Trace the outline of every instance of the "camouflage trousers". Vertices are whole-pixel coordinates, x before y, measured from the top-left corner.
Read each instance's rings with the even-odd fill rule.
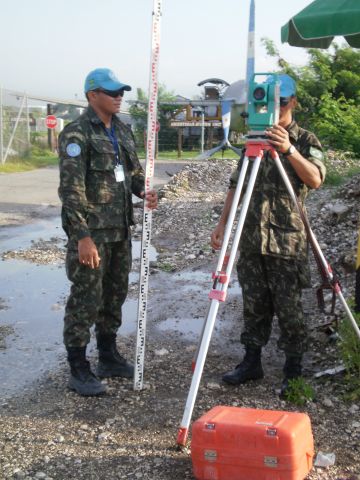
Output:
[[[84,347],[90,342],[90,329],[95,323],[95,330],[97,334],[112,334],[116,333],[122,322],[121,308],[126,298],[128,290],[128,278],[132,262],[131,251],[131,240],[128,238],[122,241],[110,243],[96,243],[101,260],[98,269],[91,269],[79,262],[77,244],[69,242],[66,259],[66,269],[67,277],[72,283],[65,311],[64,324],[64,343],[66,347]]]
[[[244,311],[244,325],[240,340],[244,345],[253,346],[265,346],[270,338],[274,313],[277,316],[281,333],[278,342],[278,347],[289,355],[298,355],[307,350],[307,333],[301,301],[302,288],[308,285],[308,279],[304,274],[304,267],[295,259],[287,259],[257,254],[241,253],[237,266],[239,282],[242,288]]]

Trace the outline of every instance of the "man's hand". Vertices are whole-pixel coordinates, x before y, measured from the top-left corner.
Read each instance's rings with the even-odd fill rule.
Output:
[[[265,130],[266,134],[269,138],[269,142],[281,153],[285,153],[290,148],[291,144],[289,137],[288,131],[283,128],[283,127],[279,125],[275,125]]]
[[[96,245],[90,237],[86,237],[78,241],[79,262],[90,268],[95,269],[93,268],[98,268],[100,263],[100,259]]]
[[[225,226],[221,224],[218,224],[216,228],[213,231],[211,235],[211,239],[210,243],[212,248],[216,250],[220,249],[222,245],[224,236]]]
[[[146,202],[146,207],[150,209],[156,209],[158,205],[158,199],[157,192],[154,190],[152,190],[147,193],[145,198],[147,203]],[[142,192],[140,195],[141,198],[144,198],[145,192]]]

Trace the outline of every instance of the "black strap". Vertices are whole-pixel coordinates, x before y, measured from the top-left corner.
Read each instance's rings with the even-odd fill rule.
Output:
[[[306,215],[298,198],[296,198],[297,205],[299,209],[300,215],[304,225],[308,240],[310,244],[317,264],[318,270],[322,279],[322,284],[318,288],[316,293],[317,295],[318,304],[320,311],[325,312],[324,290],[332,290],[332,296],[331,309],[330,314],[335,314],[336,292],[340,285],[339,281],[335,272],[332,272],[333,277],[330,281],[329,273],[324,266],[322,262],[314,241],[311,233],[311,229]]]

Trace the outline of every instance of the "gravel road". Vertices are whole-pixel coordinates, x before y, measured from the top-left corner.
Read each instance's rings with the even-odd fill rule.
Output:
[[[217,257],[208,246],[209,234],[219,216],[229,173],[235,162],[225,160],[185,166],[162,190],[159,210],[153,214],[153,242],[157,250],[157,257],[151,264],[145,379],[145,389],[135,393],[130,382],[123,380],[108,380],[108,395],[98,398],[82,398],[65,388],[68,372],[64,353],[60,353],[55,368],[46,369],[39,378],[25,389],[0,401],[0,478],[35,480],[89,479],[93,480],[118,479],[179,480],[193,479],[189,447],[178,451],[175,441],[191,379],[191,362],[208,304],[207,295],[211,285],[211,271],[215,266]],[[233,278],[227,300],[220,308],[193,417],[197,418],[214,406],[218,405],[305,412],[311,417],[316,452],[335,453],[335,464],[327,468],[314,467],[307,480],[360,480],[360,412],[358,399],[345,398],[348,388],[343,374],[314,376],[340,364],[339,347],[328,335],[329,326],[334,327],[334,317],[319,312],[314,301],[314,289],[305,293],[305,308],[309,322],[311,347],[305,359],[305,378],[315,391],[315,399],[300,407],[279,399],[278,390],[282,376],[283,355],[276,348],[277,324],[264,353],[265,379],[237,387],[221,384],[221,374],[233,366],[243,355],[238,340],[241,328],[241,298],[237,283]],[[347,296],[351,295],[354,285],[351,257],[355,248],[360,197],[359,176],[340,189],[322,189],[312,194],[309,200],[311,222],[326,254],[342,273],[344,290]],[[2,253],[3,264],[18,269],[18,261],[29,270],[42,268],[40,257],[50,267],[61,272],[63,268],[64,243],[59,235],[47,241],[35,237],[32,245],[16,251],[12,249]],[[119,339],[119,348],[130,359],[134,354],[134,332],[130,330]],[[12,325],[4,325],[0,353],[5,359],[7,349],[17,337]],[[0,313],[15,308],[10,297],[0,298]],[[129,302],[137,299],[137,283],[135,277],[131,283]],[[61,316],[66,297],[60,296],[55,300]],[[92,364],[96,365],[96,351],[92,348],[89,355]],[[30,320],[36,313],[36,306],[27,312]],[[40,197],[33,203],[38,209],[43,202]],[[49,285],[44,284],[44,297],[48,294]],[[9,363],[2,366],[8,370],[16,366]],[[44,341],[37,348],[46,350],[47,345]],[[317,279],[315,269],[312,264],[315,286]],[[134,271],[138,271],[138,260],[134,261]],[[138,227],[134,233],[135,240],[139,234]],[[38,174],[47,176],[47,170]]]

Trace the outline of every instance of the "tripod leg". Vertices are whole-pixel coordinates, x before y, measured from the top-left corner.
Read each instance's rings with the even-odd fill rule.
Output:
[[[233,202],[229,214],[224,234],[224,237],[217,264],[215,276],[224,270],[223,265],[229,263],[225,259],[228,246],[234,222],[238,206],[241,196],[245,179],[246,174],[249,164],[249,158],[245,157],[243,161],[242,167],[240,171],[238,181],[234,195]],[[197,349],[193,358],[192,365],[192,371],[194,371],[200,348],[206,324],[210,309],[210,305],[207,314],[205,317]]]
[[[243,164],[240,172],[238,181],[233,200],[226,225],[223,242],[222,244],[216,269],[216,272],[220,272],[222,269],[230,238],[236,214],[241,197],[242,192],[246,174],[249,164],[249,158],[244,156]]]
[[[274,149],[272,152],[272,156],[276,164],[284,182],[291,197],[300,214],[301,218],[305,217],[304,216],[290,181],[286,172],[276,151]],[[312,243],[316,251],[327,274],[330,284],[333,284],[334,277],[330,266],[326,260],[322,252],[318,242],[310,227],[309,230]],[[342,304],[350,320],[357,335],[360,340],[360,330],[350,309],[342,293],[341,288],[337,281],[334,286],[334,290]]]
[[[215,279],[214,285],[209,295],[211,302],[209,312],[206,320],[203,334],[188,396],[180,428],[178,432],[177,440],[177,444],[183,446],[186,444],[190,422],[206,358],[220,302],[225,300],[229,281],[236,254],[247,212],[257,176],[262,156],[262,151],[260,156],[256,157],[251,173],[249,181],[241,208],[238,223],[235,234],[226,271],[225,283],[222,283]],[[229,226],[230,231],[228,235],[224,235],[224,242],[229,240],[231,230],[231,226],[227,224],[226,230]],[[233,201],[232,209],[235,203],[235,212],[237,207],[237,202]],[[219,261],[218,268],[221,268],[222,262]],[[223,244],[222,251],[227,251]]]

